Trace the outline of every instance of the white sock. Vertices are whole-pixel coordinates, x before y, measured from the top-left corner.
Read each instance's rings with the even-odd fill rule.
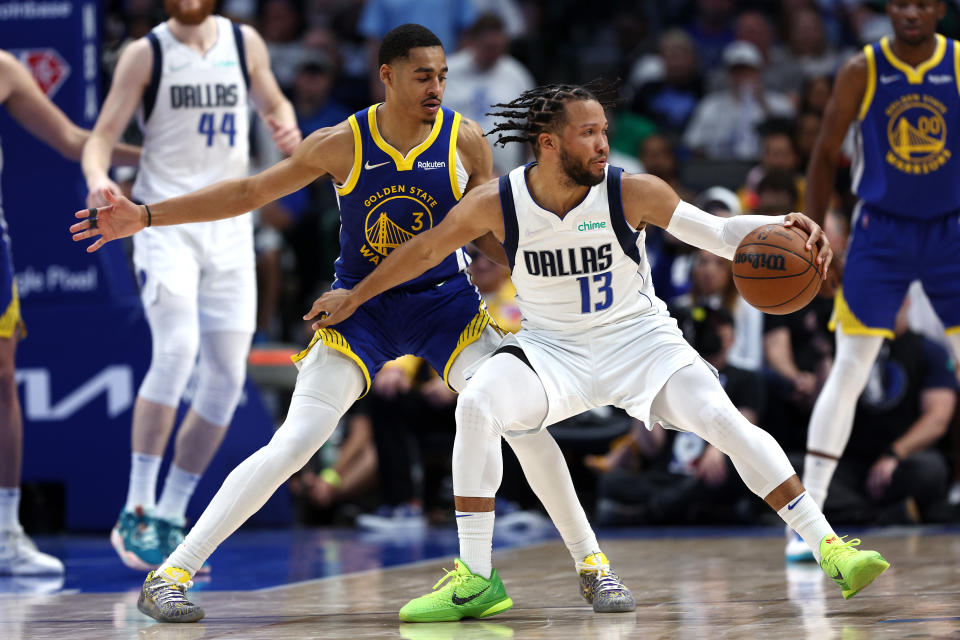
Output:
[[[21,492],[19,487],[13,488],[0,488],[0,531],[7,531],[19,529],[19,515],[18,515]]]
[[[127,499],[125,509],[132,512],[137,506],[141,506],[146,510],[150,510],[155,506],[156,496],[156,486],[162,457],[133,452],[131,458],[131,467]]]
[[[466,512],[456,511],[456,517],[460,546],[460,559],[464,561],[473,574],[489,579],[492,571],[492,541],[495,515],[494,511],[484,512]]]
[[[816,502],[805,491],[791,501],[776,513],[793,529],[800,535],[811,550],[818,564],[821,560],[819,545],[824,536],[835,535]]]
[[[805,457],[802,484],[817,505],[823,508],[833,474],[838,464],[837,460],[809,453]]]
[[[593,554],[601,552],[600,548],[594,533],[591,530],[588,536],[580,541],[572,542],[564,541],[575,563],[581,562],[587,557]]]
[[[182,525],[185,521],[187,505],[200,479],[201,475],[188,473],[175,465],[171,465],[165,480],[161,496],[153,512],[154,517],[159,518]]]

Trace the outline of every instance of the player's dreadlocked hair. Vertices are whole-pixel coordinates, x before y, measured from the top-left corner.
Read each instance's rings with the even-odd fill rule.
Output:
[[[495,110],[485,114],[500,119],[487,135],[498,134],[495,143],[502,147],[511,142],[528,142],[532,144],[536,155],[539,155],[538,136],[543,132],[558,132],[565,123],[564,118],[566,102],[575,100],[582,101],[596,100],[606,109],[616,104],[616,84],[600,80],[583,85],[558,84],[541,86],[525,91],[517,98],[510,102],[492,105]],[[503,132],[515,132],[506,136]]]
[[[378,54],[378,66],[392,63],[395,59],[408,57],[410,49],[420,47],[442,46],[441,42],[435,34],[425,27],[419,24],[407,23],[390,30],[382,39]]]

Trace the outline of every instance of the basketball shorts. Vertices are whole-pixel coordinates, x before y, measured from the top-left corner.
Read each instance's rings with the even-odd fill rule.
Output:
[[[960,210],[930,219],[907,218],[884,213],[863,205],[860,209],[855,221],[844,267],[842,286],[836,297],[832,325],[839,324],[844,333],[855,335],[877,335],[892,338],[895,318],[912,281],[919,280],[948,333],[960,331]]]
[[[2,313],[0,317],[0,338],[22,337],[26,334],[20,313],[20,306],[14,274],[9,238],[5,233],[0,233],[0,309]]]
[[[488,325],[496,326],[489,315],[478,292],[464,273],[459,273],[440,284],[420,291],[390,290],[375,297],[360,306],[349,319],[334,326],[317,330],[308,347],[292,358],[298,364],[317,343],[322,343],[348,356],[360,366],[366,380],[366,394],[373,378],[385,363],[407,354],[413,354],[426,360],[446,381],[450,367],[463,348],[477,340]]]
[[[649,429],[657,417],[651,415],[651,405],[663,386],[676,371],[695,362],[700,357],[683,337],[674,319],[666,315],[644,315],[609,325],[568,332],[524,328],[514,335],[507,335],[501,345],[515,344],[520,346],[544,386],[548,400],[548,412],[540,427],[545,427],[593,408],[609,405],[620,407],[633,417],[644,422]]]
[[[152,317],[151,308],[157,304],[162,304],[161,287],[174,296],[187,298],[196,304],[200,333],[213,332],[238,332],[253,333],[256,323],[256,276],[252,240],[233,243],[235,255],[228,261],[217,260],[208,248],[215,247],[217,252],[224,253],[227,248],[216,246],[212,237],[204,244],[197,241],[196,232],[157,234],[141,242],[134,236],[134,263],[140,288],[141,299],[147,312],[148,322]],[[177,227],[161,227],[153,231],[177,231]]]

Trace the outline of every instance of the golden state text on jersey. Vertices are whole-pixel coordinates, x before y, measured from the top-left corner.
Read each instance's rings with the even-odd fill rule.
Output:
[[[932,217],[960,208],[960,159],[956,158],[960,121],[960,52],[956,41],[937,35],[934,55],[915,68],[896,58],[887,37],[864,48],[867,66],[867,85],[860,109],[857,136],[858,147],[853,169],[853,189],[867,207],[902,216],[925,218]]]
[[[428,137],[404,156],[385,141],[378,131],[376,118],[377,104],[350,116],[348,120],[354,136],[354,164],[345,184],[336,186],[341,218],[340,255],[335,265],[337,280],[343,286],[353,286],[374,269],[390,252],[414,236],[437,225],[462,196],[462,187],[457,178],[457,139],[461,118],[460,114],[447,108],[440,108]],[[461,248],[435,267],[400,288],[423,289],[444,281],[465,268],[469,262]]]

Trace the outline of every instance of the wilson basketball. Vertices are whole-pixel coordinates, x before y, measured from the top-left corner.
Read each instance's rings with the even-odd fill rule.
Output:
[[[766,313],[777,315],[787,314],[805,307],[819,292],[822,280],[817,267],[817,246],[808,251],[805,244],[809,235],[800,229],[779,224],[770,224],[758,228],[746,236],[738,246],[733,261],[733,276],[736,287],[746,302]]]

